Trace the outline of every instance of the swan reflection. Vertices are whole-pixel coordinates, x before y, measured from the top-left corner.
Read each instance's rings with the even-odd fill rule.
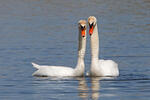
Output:
[[[100,95],[100,80],[105,79],[113,79],[113,77],[90,77],[91,81],[90,82],[91,86],[89,90],[86,82],[85,77],[77,77],[79,78],[75,78],[79,81],[78,83],[78,87],[79,97],[83,99],[84,100],[89,100],[89,98],[92,98],[92,100],[98,100]]]
[[[78,82],[78,84],[76,88],[78,89],[78,93],[77,91],[79,97],[83,100],[87,100],[91,99],[94,100],[98,100],[100,96],[100,90],[101,86],[100,84],[100,80],[105,79],[111,79],[113,78],[105,77],[37,77],[38,83],[40,79],[41,80],[50,80],[46,82],[50,82],[53,81],[53,83],[56,81],[57,84],[58,79],[60,83],[61,81],[62,83],[63,84],[55,85],[55,87],[52,85],[54,84],[49,84],[48,83],[48,87],[52,87],[51,86],[54,88],[57,88],[56,87],[63,91],[64,87],[64,86],[67,87],[69,86],[67,85],[64,85],[64,82],[68,82],[68,80],[73,81],[73,80],[77,80]],[[88,82],[86,82],[87,79]],[[70,85],[72,86],[71,83]],[[88,83],[88,86],[87,84]]]
[[[98,100],[100,95],[100,80],[105,79],[115,79],[112,77],[91,77],[91,90],[92,90],[91,94],[92,100]]]
[[[98,77],[91,77],[91,87],[92,93],[91,94],[92,100],[98,100],[100,92],[99,94],[100,87],[100,83],[99,80],[102,78]]]
[[[78,87],[79,93],[79,97],[83,99],[83,100],[87,100],[88,98],[88,89],[85,78],[83,77],[77,78],[78,82],[79,80]]]

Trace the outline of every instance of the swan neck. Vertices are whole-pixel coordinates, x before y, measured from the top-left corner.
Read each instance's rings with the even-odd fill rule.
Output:
[[[97,25],[96,23],[94,30],[93,31],[93,35],[92,33],[90,40],[91,38],[91,53],[92,59],[98,59],[99,53],[99,38]]]
[[[83,76],[84,74],[85,67],[84,60],[83,58],[78,57],[77,66],[76,64],[75,73],[77,76]]]
[[[85,68],[84,61],[84,57],[86,49],[86,36],[84,37],[81,36],[81,30],[79,27],[78,41],[78,57],[76,69],[76,72],[80,74],[80,73],[83,74],[84,72],[84,66]],[[85,34],[86,34],[86,33],[85,32]]]
[[[84,59],[86,48],[86,36],[84,37],[81,36],[81,29],[79,28],[78,41],[78,58],[83,58]],[[85,33],[86,35],[86,32]]]

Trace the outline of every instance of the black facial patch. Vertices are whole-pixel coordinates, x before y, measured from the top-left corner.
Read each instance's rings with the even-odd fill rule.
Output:
[[[93,25],[94,28],[94,22],[91,24],[89,24],[89,25],[91,29]]]
[[[81,25],[81,28],[82,30],[85,29],[85,28],[86,27]]]

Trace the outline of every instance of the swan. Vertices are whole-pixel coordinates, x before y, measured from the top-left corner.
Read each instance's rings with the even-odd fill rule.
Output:
[[[32,62],[33,67],[34,67],[38,70],[36,71],[31,75],[36,76],[54,76],[58,77],[69,76],[83,76],[84,74],[85,65],[84,62],[84,58],[86,46],[86,27],[87,29],[86,21],[84,20],[80,20],[78,23],[79,34],[78,37],[78,58],[76,68],[74,68],[63,66],[52,66],[40,65],[33,63]]]
[[[91,48],[91,61],[90,74],[89,72],[90,76],[118,76],[119,74],[118,64],[115,62],[111,60],[102,60],[104,59],[99,60],[99,37],[98,33],[97,20],[94,16],[90,16],[88,19],[89,29],[90,40]]]

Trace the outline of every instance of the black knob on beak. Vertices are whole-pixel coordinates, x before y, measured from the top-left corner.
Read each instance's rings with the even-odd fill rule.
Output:
[[[81,28],[82,30],[85,29],[85,28],[86,27],[81,25]]]
[[[94,23],[90,24],[89,25],[91,29]]]

